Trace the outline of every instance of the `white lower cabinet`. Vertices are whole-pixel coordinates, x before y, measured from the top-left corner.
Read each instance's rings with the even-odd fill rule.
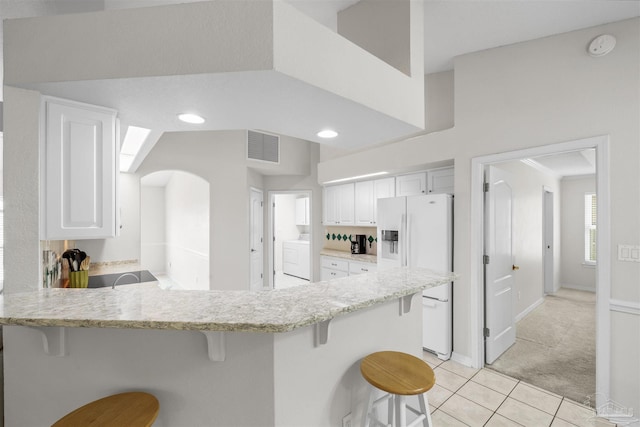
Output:
[[[376,264],[363,262],[352,261],[328,256],[321,256],[321,280],[324,281],[343,277],[347,277],[351,275],[361,274],[369,272],[375,272],[377,268]]]
[[[371,272],[377,272],[377,265],[372,263],[368,263],[352,261],[349,261],[349,275],[353,275],[366,273]]]
[[[321,256],[321,281],[324,281],[343,277],[347,277],[349,274],[349,261],[338,258],[323,256]]]

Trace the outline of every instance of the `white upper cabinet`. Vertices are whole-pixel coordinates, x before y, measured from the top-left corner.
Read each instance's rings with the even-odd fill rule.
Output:
[[[356,182],[355,187],[355,225],[368,226],[376,225],[377,221],[377,198],[395,197],[395,177],[376,180]]]
[[[428,171],[428,193],[432,194],[443,193],[454,194],[454,167],[447,167],[449,168],[436,169]]]
[[[43,200],[43,239],[60,240],[92,239],[114,237],[116,233],[118,155],[116,111],[110,109],[53,98],[45,98],[43,110],[44,139],[41,146],[44,156],[42,176]]]
[[[354,183],[324,187],[324,204],[323,202],[324,225],[354,225]]]
[[[295,211],[296,217],[296,225],[309,225],[309,197],[305,197],[296,199]]]
[[[355,225],[369,226],[375,223],[374,216],[375,203],[374,196],[374,182],[372,181],[355,182]]]
[[[427,190],[427,173],[425,172],[411,174],[398,176],[396,178],[396,196],[408,196],[426,194]]]

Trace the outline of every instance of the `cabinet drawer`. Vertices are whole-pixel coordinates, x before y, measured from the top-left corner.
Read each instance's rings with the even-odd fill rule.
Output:
[[[349,261],[336,258],[322,256],[321,259],[321,267],[336,270],[347,272],[349,271]]]
[[[374,272],[378,269],[376,264],[368,263],[357,262],[351,261],[349,264],[349,275],[361,274],[370,272]]]
[[[325,281],[344,277],[348,277],[349,273],[346,271],[342,271],[330,269],[331,268],[322,267],[321,272],[321,280]]]

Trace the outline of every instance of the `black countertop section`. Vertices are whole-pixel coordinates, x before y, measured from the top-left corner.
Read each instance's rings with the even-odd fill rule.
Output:
[[[127,274],[119,279],[116,286],[146,282],[157,281],[156,277],[151,274],[148,270],[140,270],[123,273],[109,274],[89,276],[88,288],[111,287],[118,278],[124,274]],[[137,277],[134,277],[127,273],[131,273]]]

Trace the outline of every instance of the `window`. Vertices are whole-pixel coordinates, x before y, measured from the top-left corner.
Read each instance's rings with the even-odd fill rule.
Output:
[[[587,193],[585,196],[585,245],[584,258],[585,264],[589,264],[594,265],[596,262],[596,239],[597,231],[596,227],[597,213],[597,206],[596,195],[592,193]]]

